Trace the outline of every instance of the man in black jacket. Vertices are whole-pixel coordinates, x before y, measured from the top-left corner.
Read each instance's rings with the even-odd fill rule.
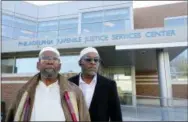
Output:
[[[83,71],[79,74],[70,78],[69,77],[69,81],[74,83],[80,87],[83,93],[90,113],[91,121],[122,121],[122,115],[121,111],[119,98],[118,96],[116,82],[100,75],[97,73],[100,62],[100,57],[97,50],[93,47],[89,47],[84,49],[80,52],[79,64],[82,70]]]

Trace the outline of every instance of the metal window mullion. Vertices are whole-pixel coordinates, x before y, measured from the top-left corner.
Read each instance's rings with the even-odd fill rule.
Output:
[[[58,20],[58,26],[57,30],[58,32],[57,37],[59,37],[60,33],[59,34],[60,28],[59,30],[60,22],[58,18],[57,22]]]
[[[78,21],[77,25],[78,25],[77,29],[77,33],[79,36],[82,32],[82,18],[83,14],[84,13],[80,12],[78,17]]]
[[[15,25],[15,5],[14,3],[14,8],[13,17],[13,21],[12,26],[13,30],[12,34],[12,38],[14,38],[13,34],[14,35],[15,28],[14,23]]]
[[[102,21],[102,33],[104,33],[104,25],[103,27],[104,21],[104,16],[105,16],[104,12],[105,14],[104,9],[104,1],[102,1],[102,10],[103,14]]]
[[[58,14],[57,18],[58,24],[58,29],[57,27],[58,31],[57,38],[59,38],[60,32],[59,34],[60,29],[59,31],[60,25],[60,18],[59,20],[60,16],[60,4],[58,4]]]
[[[16,56],[14,56],[13,60],[14,62],[12,68],[12,73],[15,73],[16,61]]]

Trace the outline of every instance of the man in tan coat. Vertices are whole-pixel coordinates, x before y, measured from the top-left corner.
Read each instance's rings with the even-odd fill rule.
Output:
[[[6,122],[17,121],[90,121],[90,117],[83,95],[82,91],[73,83],[67,81],[67,78],[59,74],[61,66],[60,58],[60,54],[57,49],[50,47],[45,47],[40,51],[39,56],[39,60],[37,63],[37,68],[40,72],[31,78],[19,91],[17,96],[15,100],[8,111],[6,118]]]

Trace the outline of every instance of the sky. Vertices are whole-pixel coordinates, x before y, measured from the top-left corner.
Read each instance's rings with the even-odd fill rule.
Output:
[[[180,2],[184,2],[182,1],[133,1],[133,8],[137,8],[151,6],[159,5],[166,4],[175,3]],[[68,2],[72,2],[70,1],[25,1],[39,6],[44,5],[52,4],[59,3]]]

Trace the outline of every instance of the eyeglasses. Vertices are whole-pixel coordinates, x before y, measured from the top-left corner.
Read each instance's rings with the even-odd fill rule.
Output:
[[[46,63],[50,61],[54,63],[59,63],[60,62],[59,58],[56,57],[44,56],[40,58],[41,63]]]
[[[96,64],[97,63],[101,60],[98,58],[85,58],[83,59],[87,62],[93,62],[93,60]]]

